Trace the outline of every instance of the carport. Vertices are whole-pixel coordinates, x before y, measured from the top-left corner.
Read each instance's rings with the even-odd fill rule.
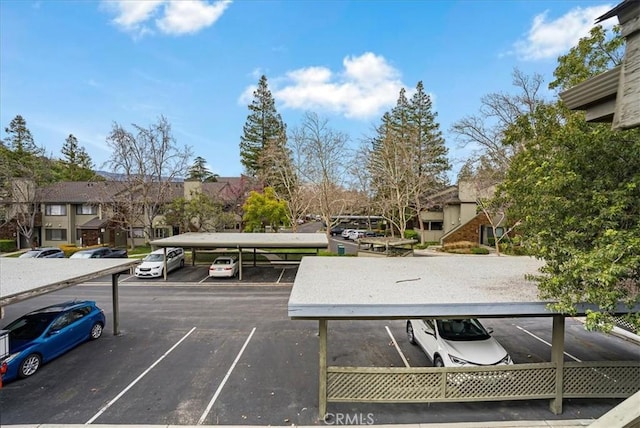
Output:
[[[239,255],[239,279],[242,280],[243,266],[243,249],[253,250],[255,263],[256,251],[260,249],[270,249],[285,248],[294,249],[298,248],[307,249],[316,249],[316,254],[321,250],[326,250],[329,244],[327,237],[324,233],[197,233],[191,232],[157,240],[151,241],[152,247],[165,248],[165,260],[164,279],[167,280],[166,257],[166,248],[171,247],[191,248],[192,258],[192,266],[195,262],[197,249],[218,249],[222,248],[236,250]]]
[[[4,306],[85,282],[89,280],[111,274],[112,282],[113,328],[114,335],[119,335],[119,325],[118,278],[121,273],[128,272],[139,261],[130,259],[26,259],[1,257],[0,262],[0,318],[2,318]]]
[[[319,320],[319,418],[324,419],[329,402],[413,403],[550,399],[550,410],[555,414],[562,413],[562,398],[626,398],[640,390],[640,363],[636,361],[564,362],[565,314],[549,311],[546,302],[539,299],[536,284],[525,279],[525,275],[537,273],[542,262],[528,257],[435,256],[414,258],[304,258],[298,270],[288,304],[288,314],[291,319]],[[553,317],[551,362],[502,366],[447,368],[423,367],[348,367],[327,365],[327,328],[329,320],[378,320],[429,318],[470,318]],[[578,309],[578,316],[595,307],[584,303]],[[621,303],[617,309],[620,313],[627,312]]]

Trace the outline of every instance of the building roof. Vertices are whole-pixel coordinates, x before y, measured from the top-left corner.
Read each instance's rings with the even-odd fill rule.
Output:
[[[595,22],[599,23],[615,16],[619,16],[624,13],[628,10],[633,7],[638,7],[640,4],[639,0],[624,0],[619,4],[609,11],[597,18]]]
[[[128,191],[126,181],[111,180],[109,181],[98,181],[58,182],[39,190],[39,200],[45,203],[95,204],[116,199],[118,195]],[[202,192],[209,196],[219,196],[223,201],[230,200],[235,200],[236,192],[244,195],[245,187],[249,186],[249,179],[245,177],[218,177],[218,181],[202,183]],[[162,183],[167,187],[162,192],[165,200],[170,201],[184,196],[185,183],[181,181]],[[160,194],[160,189],[152,190],[152,194]]]
[[[177,235],[157,240],[151,241],[151,245],[155,247],[217,248],[310,248],[323,249],[328,247],[328,241],[327,236],[323,233],[204,233],[192,232]]]
[[[530,257],[498,256],[457,256],[446,256],[388,258],[346,257],[303,257],[297,273],[288,304],[288,316],[294,319],[400,319],[430,317],[486,317],[549,316],[555,314],[546,307],[549,302],[540,300],[536,284],[526,279],[524,275],[537,273],[543,262]],[[581,305],[578,309],[578,314],[584,314],[587,309],[596,309],[589,305]],[[618,310],[622,313],[629,312],[622,303]]]
[[[75,203],[79,204],[86,203],[97,202],[107,194],[110,198],[117,190],[117,186],[113,186],[113,182],[105,182],[82,181],[80,182],[58,182],[39,190],[40,194],[39,199],[45,203]]]
[[[79,229],[99,229],[104,227],[108,224],[109,220],[105,219],[101,219],[97,217],[95,217],[81,225],[78,226]]]

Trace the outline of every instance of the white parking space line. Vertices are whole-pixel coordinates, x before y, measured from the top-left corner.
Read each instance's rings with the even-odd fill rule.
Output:
[[[253,335],[256,329],[254,326],[245,342],[231,366],[223,379],[215,392],[211,400],[200,418],[197,423],[197,425],[202,425],[222,390],[231,373],[235,367],[242,355]]]
[[[121,279],[119,280],[123,282],[128,280],[132,278],[135,278],[135,275],[130,275],[126,277],[127,278]]]
[[[200,284],[207,280],[208,278],[209,280],[209,278],[208,274],[207,276],[197,283]]]
[[[158,364],[170,353],[186,339],[197,327],[194,327],[187,333],[176,343],[157,360],[141,374],[122,391],[113,399],[106,405],[102,408],[90,419],[84,424],[87,425],[92,423],[110,407],[116,402],[130,389],[146,375],[150,371]]]
[[[548,342],[532,333],[528,331],[522,327],[515,325],[516,327],[517,328],[534,338],[550,347],[552,347],[552,345]],[[577,362],[582,362],[581,360],[574,356],[566,352],[564,352],[565,355],[571,358]]]
[[[281,280],[285,272],[285,269],[283,268],[281,273],[277,281],[276,282],[276,283],[280,283]]]
[[[398,344],[390,330],[388,326],[384,326],[393,343],[400,356],[404,363],[406,367],[410,367],[408,361],[405,357]]]

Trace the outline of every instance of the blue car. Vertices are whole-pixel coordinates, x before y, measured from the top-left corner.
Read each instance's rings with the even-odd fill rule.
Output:
[[[31,376],[45,363],[86,341],[98,339],[102,334],[105,323],[105,316],[103,310],[97,307],[94,301],[75,301],[53,305],[33,311],[19,318],[2,329],[9,331],[9,355],[5,361],[7,365],[6,373],[2,377],[3,382]]]

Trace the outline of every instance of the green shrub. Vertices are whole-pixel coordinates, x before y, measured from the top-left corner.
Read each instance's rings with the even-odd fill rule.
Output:
[[[475,247],[470,249],[470,253],[473,254],[482,255],[489,254],[489,250],[487,248],[479,247]]]
[[[16,251],[16,248],[17,249],[15,240],[0,240],[0,252],[9,252]]]
[[[414,239],[419,240],[419,234],[417,231],[410,229],[409,230],[405,230],[404,234],[404,238],[407,239]]]

